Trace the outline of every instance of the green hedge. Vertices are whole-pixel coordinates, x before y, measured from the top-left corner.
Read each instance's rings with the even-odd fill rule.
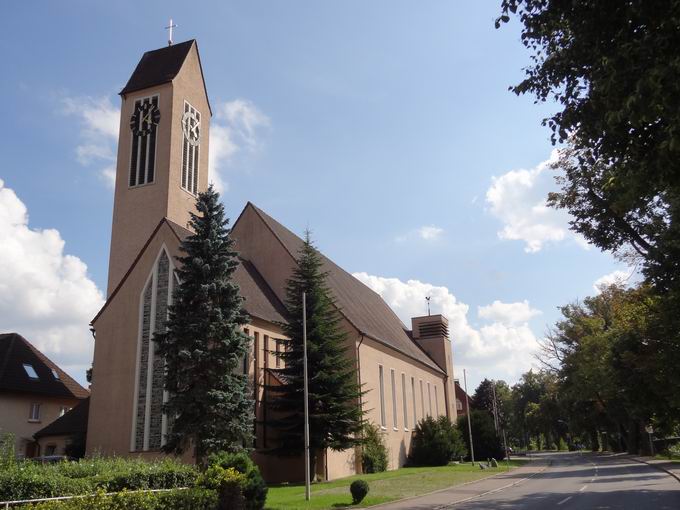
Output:
[[[42,498],[60,496],[89,494],[101,489],[104,492],[115,492],[123,490],[164,489],[193,486],[198,475],[198,471],[195,467],[169,459],[153,462],[132,459],[112,458],[97,458],[93,459],[83,459],[78,462],[66,462],[55,464],[38,464],[27,461],[18,463],[0,472],[0,501]]]
[[[153,510],[213,510],[217,508],[217,493],[211,490],[201,489],[188,489],[186,490],[174,490],[158,493],[143,492],[139,493],[128,493],[124,491],[114,495],[107,496],[102,491],[96,495],[68,500],[52,501],[18,507],[24,510]]]

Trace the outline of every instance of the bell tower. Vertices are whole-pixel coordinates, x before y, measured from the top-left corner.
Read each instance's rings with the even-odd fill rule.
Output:
[[[122,100],[119,134],[107,297],[113,292],[163,217],[185,228],[195,207],[196,195],[208,187],[208,146],[211,112],[196,40],[191,40],[145,53],[120,94]]]

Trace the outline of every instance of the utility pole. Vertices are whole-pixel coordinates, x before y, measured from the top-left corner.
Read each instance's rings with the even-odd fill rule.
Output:
[[[464,382],[466,397],[466,411],[469,435],[470,449],[471,457],[471,461],[473,465],[475,461],[474,456],[474,451],[472,434],[471,425],[470,412],[469,399],[467,387],[466,376],[466,371],[464,368]]]
[[[305,466],[305,498],[308,502],[311,498],[310,462],[310,446],[308,396],[308,377],[307,354],[307,335],[306,302],[306,293],[302,292],[303,324],[303,365],[304,387],[304,434]]]

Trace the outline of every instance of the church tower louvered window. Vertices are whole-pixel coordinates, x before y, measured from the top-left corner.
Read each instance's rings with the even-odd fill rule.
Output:
[[[164,331],[168,315],[168,309],[176,279],[172,277],[174,269],[166,251],[162,249],[142,294],[140,327],[138,339],[137,374],[132,443],[131,447],[132,451],[159,450],[164,442],[164,436],[167,430],[167,418],[161,411],[165,399],[164,384],[164,360],[156,354],[153,338],[155,333]]]
[[[201,114],[185,100],[184,105],[184,113],[182,119],[183,138],[181,184],[182,188],[196,196],[198,189],[199,155],[201,120]]]
[[[134,111],[130,121],[130,127],[132,134],[129,177],[129,186],[132,187],[150,183],[154,181],[156,161],[156,146],[157,130],[160,119],[160,111],[158,106],[159,95],[136,99],[134,106]]]

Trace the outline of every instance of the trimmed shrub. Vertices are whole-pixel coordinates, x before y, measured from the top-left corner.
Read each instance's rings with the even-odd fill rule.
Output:
[[[467,455],[467,449],[460,432],[450,421],[447,417],[441,416],[437,420],[428,416],[417,424],[412,442],[409,460],[411,465],[428,466],[439,466],[448,464],[452,460]]]
[[[235,453],[222,452],[220,453],[211,455],[208,460],[208,466],[218,466],[224,469],[232,468],[244,476],[244,480],[241,485],[242,494],[245,500],[245,510],[262,510],[266,500],[268,489],[264,480],[261,475],[258,467],[245,452]]]
[[[157,493],[142,492],[138,493],[129,493],[124,491],[114,495],[106,496],[102,489],[95,495],[68,500],[52,501],[31,505],[23,505],[18,508],[36,510],[167,510],[214,510],[217,506],[217,493],[211,490],[201,489],[189,489],[185,490],[172,490],[167,492]]]
[[[154,462],[146,462],[135,459],[109,458],[82,459],[78,462],[63,462],[55,464],[39,464],[29,461],[20,462],[7,469],[0,471],[0,500],[33,499],[58,496],[92,494],[100,489],[106,492],[115,492],[123,490],[156,489],[168,489],[193,486],[198,474],[197,468],[171,459]]]
[[[351,483],[350,487],[350,491],[353,499],[352,504],[359,504],[365,497],[369,491],[369,487],[368,483],[364,480],[356,480]]]
[[[5,470],[14,467],[16,463],[15,442],[15,436],[11,433],[0,433],[0,470]]]
[[[205,472],[200,476],[197,482],[199,486],[217,491],[219,495],[219,510],[239,510],[245,508],[245,500],[242,489],[246,481],[246,476],[232,467],[224,468],[218,465],[214,465],[207,468]]]
[[[387,471],[389,460],[388,458],[389,454],[383,435],[380,430],[376,425],[369,423],[365,423],[363,433],[363,440],[361,454],[362,467],[364,473],[373,473]]]

